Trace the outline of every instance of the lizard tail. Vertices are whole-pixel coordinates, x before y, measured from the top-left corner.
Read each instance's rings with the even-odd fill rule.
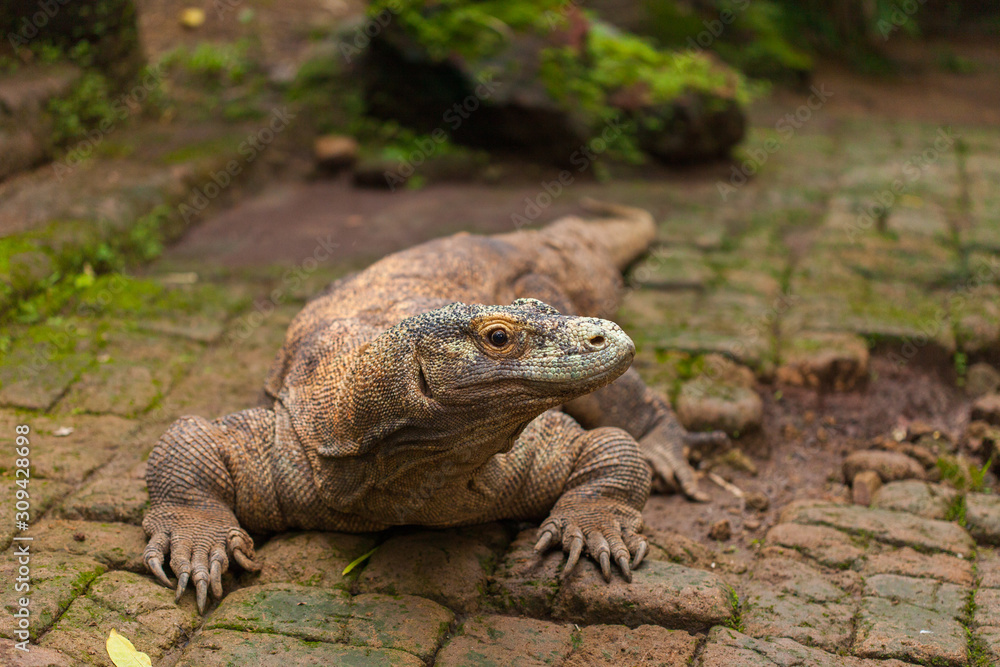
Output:
[[[618,269],[622,272],[637,259],[646,253],[655,240],[657,233],[656,225],[651,214],[643,209],[599,201],[586,197],[580,202],[586,210],[603,217],[595,220],[588,220],[586,224],[588,230],[592,230],[596,241],[607,249]]]

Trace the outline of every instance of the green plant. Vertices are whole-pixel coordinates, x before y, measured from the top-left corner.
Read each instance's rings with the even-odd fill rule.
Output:
[[[99,125],[101,121],[115,117],[111,99],[109,82],[105,76],[95,71],[87,71],[66,97],[51,99],[46,107],[53,120],[52,140],[55,145],[64,146],[74,139],[82,135],[90,128]]]

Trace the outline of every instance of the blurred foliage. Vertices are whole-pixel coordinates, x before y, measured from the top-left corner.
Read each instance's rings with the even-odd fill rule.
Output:
[[[54,56],[59,60],[69,60],[82,67],[100,69],[115,85],[127,83],[138,73],[142,65],[135,5],[131,0],[89,0],[85,2],[51,2],[42,7],[41,3],[22,0],[0,0],[0,30],[20,60],[30,62],[36,54],[44,60],[51,60]]]
[[[51,139],[54,146],[65,146],[72,140],[85,134],[88,128],[95,127],[104,119],[111,119],[114,115],[108,80],[101,73],[91,70],[84,73],[77,84],[66,97],[53,99],[48,102],[47,109],[52,119]]]

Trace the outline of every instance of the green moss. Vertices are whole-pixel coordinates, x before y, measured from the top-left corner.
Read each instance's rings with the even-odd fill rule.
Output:
[[[114,117],[115,111],[111,101],[111,87],[107,78],[101,73],[94,71],[87,71],[66,97],[52,99],[48,102],[47,109],[52,119],[53,126],[51,137],[53,144],[61,147],[84,135],[89,128],[98,126],[101,122]]]

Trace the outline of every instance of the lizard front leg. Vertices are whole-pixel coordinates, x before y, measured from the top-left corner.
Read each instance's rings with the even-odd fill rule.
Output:
[[[568,556],[563,575],[571,573],[584,549],[599,564],[606,579],[610,580],[612,562],[617,563],[626,579],[631,580],[631,569],[640,564],[649,546],[641,535],[642,521],[641,511],[649,495],[650,474],[634,439],[621,429],[605,427],[587,431],[566,414],[553,409],[533,420],[508,453],[496,456],[472,482],[462,486],[481,501],[486,494],[492,497],[491,507],[486,516],[477,516],[476,521],[503,518],[533,519],[548,514],[540,529],[536,551],[541,553],[554,546],[561,546]]]
[[[670,488],[676,483],[688,498],[704,502],[709,498],[699,491],[694,473],[683,452],[684,444],[715,443],[728,440],[724,432],[689,433],[680,424],[666,399],[645,385],[637,371],[631,369],[609,385],[565,405],[563,409],[586,427],[616,426],[625,430],[637,440],[642,454],[658,477]]]
[[[144,552],[145,565],[168,587],[174,586],[163,570],[164,559],[169,555],[170,566],[177,578],[176,595],[178,600],[190,582],[194,583],[199,610],[204,612],[209,586],[217,599],[223,597],[222,577],[232,558],[246,570],[258,571],[252,539],[240,523],[256,532],[271,532],[285,529],[285,523],[269,472],[269,452],[274,436],[274,412],[263,408],[255,408],[212,421],[197,417],[186,417],[177,421],[165,432],[149,457],[147,476],[151,505],[142,523],[150,540]]]

